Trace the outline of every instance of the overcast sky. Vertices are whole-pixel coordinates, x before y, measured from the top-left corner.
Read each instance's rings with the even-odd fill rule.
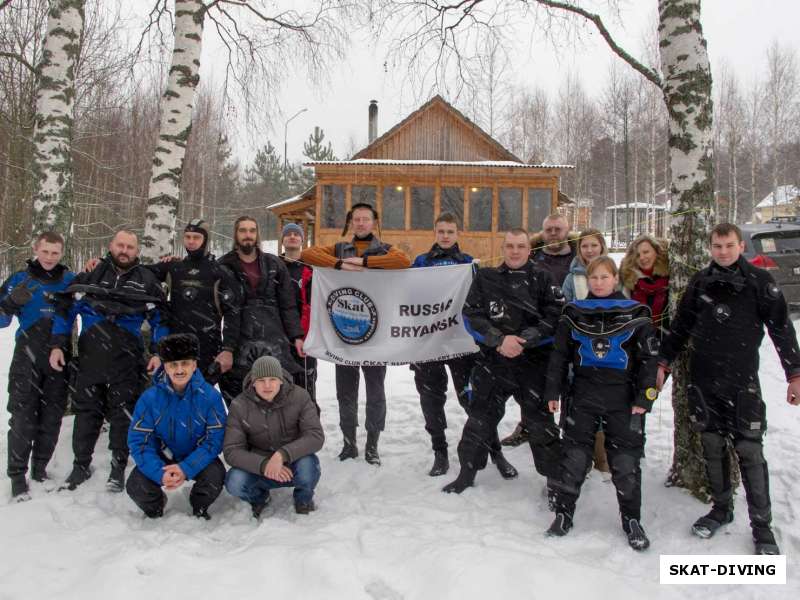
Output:
[[[309,109],[293,120],[289,127],[288,144],[290,160],[301,160],[303,142],[315,125],[322,127],[339,156],[345,155],[354,141],[359,149],[367,142],[367,108],[370,99],[379,101],[379,135],[399,121],[417,106],[402,69],[393,72],[384,68],[384,49],[374,47],[362,36],[353,36],[346,60],[331,72],[329,85],[322,89],[313,89],[300,74],[287,83],[280,95],[281,114],[274,116],[275,130],[269,139],[283,153],[285,119],[303,108]],[[766,49],[774,39],[799,51],[800,0],[702,0],[702,20],[714,72],[718,70],[723,61],[728,63],[742,82],[751,81],[763,70]],[[617,59],[593,29],[586,24],[581,42],[557,48],[530,28],[512,51],[515,60],[507,76],[515,84],[531,85],[535,83],[556,91],[568,70],[577,73],[590,95],[602,89],[610,62]],[[616,39],[635,56],[642,56],[642,43],[647,31],[654,28],[656,0],[622,0],[624,26],[609,21],[608,25]],[[206,27],[200,79],[222,69],[220,44],[212,27]],[[262,138],[248,139],[240,132],[236,150],[240,158],[246,162],[255,148],[265,144]],[[152,0],[135,0],[144,9]]]

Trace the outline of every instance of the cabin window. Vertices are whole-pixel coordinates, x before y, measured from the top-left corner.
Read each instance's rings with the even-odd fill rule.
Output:
[[[463,229],[464,203],[464,187],[442,187],[440,201],[440,213],[450,213],[457,219],[459,230]]]
[[[360,203],[366,203],[376,208],[376,186],[358,186],[354,185],[351,189],[351,206]]]
[[[522,225],[522,188],[500,188],[499,193],[498,220],[498,231],[504,232],[514,228],[520,228]]]
[[[470,204],[469,223],[469,230],[474,232],[483,231],[491,231],[492,217],[492,188],[484,187],[471,187],[469,199]]]
[[[434,194],[434,187],[411,187],[411,230],[431,230],[433,226]]]
[[[321,212],[321,227],[339,229],[343,227],[345,222],[345,187],[338,185],[324,185],[323,190]]]
[[[381,228],[387,230],[401,230],[405,229],[405,187],[401,185],[383,187],[382,203]]]
[[[529,188],[528,193],[528,230],[532,232],[540,232],[544,220],[551,212],[551,206],[552,192],[550,188]]]

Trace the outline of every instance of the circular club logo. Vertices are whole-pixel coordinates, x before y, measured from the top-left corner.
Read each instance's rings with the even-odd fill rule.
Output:
[[[371,298],[359,290],[351,287],[338,288],[329,294],[327,301],[327,309],[334,329],[341,340],[348,344],[355,345],[362,344],[371,338],[377,329],[378,319],[377,311]]]

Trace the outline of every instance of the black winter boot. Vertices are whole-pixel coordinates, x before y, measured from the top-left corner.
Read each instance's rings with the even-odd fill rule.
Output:
[[[566,512],[557,512],[553,521],[545,534],[547,537],[563,537],[573,528],[573,522],[572,515]]]
[[[454,493],[459,494],[469,487],[474,486],[474,480],[476,475],[476,471],[462,467],[457,478],[453,481],[441,489],[445,493]]]
[[[166,493],[162,492],[161,501],[159,505],[153,508],[144,511],[145,516],[152,519],[159,518],[163,517],[164,511],[167,501]]]
[[[708,514],[698,519],[692,526],[692,533],[697,536],[706,539],[711,538],[719,528],[732,522],[734,517],[733,511],[727,507],[714,506]]]
[[[338,457],[340,461],[357,458],[358,456],[358,450],[356,444],[356,433],[355,430],[343,433],[344,437],[344,442],[343,447]]]
[[[529,438],[527,429],[520,422],[512,433],[501,441],[501,445],[511,447],[515,447],[528,442]]]
[[[24,474],[12,476],[11,479],[11,486],[12,502],[23,502],[31,499],[29,493],[29,488]]]
[[[31,471],[31,479],[37,482],[42,483],[49,479],[49,477],[46,471],[46,464],[40,463],[33,463]]]
[[[753,526],[752,532],[756,555],[779,555],[780,551],[772,531],[769,525],[764,525],[760,526]]]
[[[295,510],[296,514],[306,515],[316,510],[315,502],[312,500],[307,503],[295,502]]]
[[[66,484],[59,489],[65,489],[73,492],[78,486],[82,484],[90,478],[92,474],[91,468],[87,465],[74,464],[73,469],[66,479],[65,483]]]
[[[514,466],[509,463],[501,451],[498,451],[491,454],[491,460],[495,465],[503,479],[509,480],[518,477],[518,472]]]
[[[449,471],[449,458],[446,450],[434,451],[434,462],[428,474],[432,477],[444,475]]]
[[[252,514],[255,519],[259,520],[263,512],[270,503],[271,501],[271,496],[268,494],[262,503],[251,503]]]
[[[642,526],[638,519],[630,518],[623,516],[622,519],[622,527],[627,536],[629,545],[636,551],[642,551],[648,548],[650,544],[650,542],[646,535]]]
[[[122,457],[117,457],[112,459],[111,464],[111,471],[106,484],[106,489],[110,492],[115,493],[119,493],[124,490],[125,476],[125,471],[127,464],[127,456],[123,461]]]
[[[381,462],[378,452],[378,443],[380,432],[378,431],[369,431],[367,434],[367,441],[365,447],[365,458],[366,462],[373,465],[380,466]]]
[[[207,521],[211,520],[211,516],[208,512],[208,507],[199,507],[193,509],[193,516],[199,519],[202,519]]]

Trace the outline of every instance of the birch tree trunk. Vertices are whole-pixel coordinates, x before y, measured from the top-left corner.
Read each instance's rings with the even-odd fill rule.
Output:
[[[712,81],[706,43],[700,21],[700,3],[695,0],[659,0],[659,36],[664,95],[669,115],[669,147],[671,178],[672,217],[670,231],[670,305],[673,312],[691,276],[708,263],[707,234],[712,224],[713,185],[712,144]],[[686,353],[674,365],[672,402],[675,416],[673,461],[670,476],[670,482],[686,488],[700,498],[708,497],[707,484],[699,436],[691,430],[689,423],[686,387],[688,380]]]
[[[145,262],[151,262],[171,252],[174,235],[186,145],[191,130],[193,105],[199,80],[199,72],[205,9],[201,0],[175,0],[175,40],[167,87],[161,99],[160,112],[160,132],[154,154],[152,176],[149,187],[144,234],[142,241],[142,256]]]
[[[48,230],[58,230],[68,238],[72,232],[72,178],[71,145],[73,127],[75,92],[75,69],[81,49],[84,20],[84,10],[85,0],[51,0],[41,62],[37,66],[38,76],[35,122],[33,137],[35,147],[32,166],[33,176],[33,235]]]

